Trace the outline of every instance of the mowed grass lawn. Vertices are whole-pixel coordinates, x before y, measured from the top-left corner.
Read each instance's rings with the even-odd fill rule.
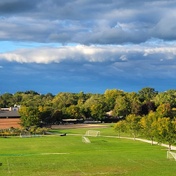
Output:
[[[104,137],[89,137],[91,143],[86,144],[82,142],[82,135],[72,135],[77,132],[77,129],[71,130],[66,130],[62,130],[62,132],[68,132],[69,135],[62,137],[59,135],[43,136],[45,137],[25,138],[14,137],[6,138],[0,138],[0,163],[3,163],[0,167],[0,176],[87,176],[97,176],[101,175],[106,176],[158,176],[175,176],[176,170],[176,161],[166,159],[166,148],[157,145],[153,146],[149,144],[138,141],[123,139]],[[107,129],[100,129],[101,133],[110,134]],[[83,133],[88,129],[78,129],[78,133]]]

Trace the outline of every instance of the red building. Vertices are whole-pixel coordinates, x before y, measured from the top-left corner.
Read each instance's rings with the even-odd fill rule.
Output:
[[[6,129],[12,127],[16,128],[20,128],[21,127],[20,122],[20,115],[18,111],[19,108],[17,107],[13,107],[11,108],[0,108],[0,129]]]

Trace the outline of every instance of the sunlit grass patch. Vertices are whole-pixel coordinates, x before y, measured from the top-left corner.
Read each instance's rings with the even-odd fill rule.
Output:
[[[82,134],[85,134],[86,129],[69,129],[68,131],[69,135],[62,137],[56,134],[56,135],[47,136],[40,138],[21,138],[13,137],[6,139],[0,138],[1,147],[0,154],[0,163],[3,163],[0,167],[0,176],[30,176],[36,176],[40,175],[45,176],[84,176],[82,175],[93,176],[101,175],[108,176],[116,176],[120,175],[127,176],[165,176],[167,175],[174,176],[176,172],[176,162],[166,159],[166,149],[157,145],[152,146],[152,145],[138,141],[124,139],[104,137],[106,136],[104,135],[117,134],[110,129],[99,129],[103,135],[98,137],[89,137],[91,143],[86,144],[82,142]],[[72,135],[74,134],[81,134],[79,135]],[[66,130],[62,131],[66,133]]]

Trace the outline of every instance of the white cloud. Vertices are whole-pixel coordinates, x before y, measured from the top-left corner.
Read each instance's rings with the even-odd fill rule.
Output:
[[[79,62],[106,62],[123,61],[134,60],[139,59],[131,56],[135,55],[140,55],[138,54],[145,56],[140,58],[141,60],[145,59],[150,56],[155,55],[162,55],[164,59],[175,59],[176,55],[175,45],[171,46],[158,46],[152,47],[154,46],[128,45],[120,46],[120,45],[98,46],[93,46],[78,45],[74,46],[51,47],[46,47],[23,49],[16,50],[12,52],[1,53],[0,56],[1,60],[6,60],[11,62],[28,63],[40,63],[44,64],[51,63],[55,62],[58,63],[66,61]]]
[[[122,55],[121,57],[120,55],[120,60],[125,61],[127,61],[128,60],[126,56],[127,55]]]

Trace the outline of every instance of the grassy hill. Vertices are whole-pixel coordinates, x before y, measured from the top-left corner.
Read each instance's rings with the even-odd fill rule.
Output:
[[[0,167],[0,176],[39,176],[85,176],[83,175],[92,176],[100,176],[98,175],[111,176],[151,176],[174,176],[176,172],[176,162],[172,160],[168,160],[166,157],[166,148],[157,145],[153,146],[147,143],[125,139],[98,137],[89,137],[91,143],[86,144],[82,142],[82,134],[85,134],[86,129],[69,129],[60,131],[55,130],[55,135],[46,136],[42,137],[26,138],[10,137],[12,138],[0,138],[0,163],[3,163]],[[102,134],[115,134],[111,128],[100,129]],[[68,132],[67,136],[62,137],[56,133],[59,132]],[[76,133],[80,135],[72,135]]]

